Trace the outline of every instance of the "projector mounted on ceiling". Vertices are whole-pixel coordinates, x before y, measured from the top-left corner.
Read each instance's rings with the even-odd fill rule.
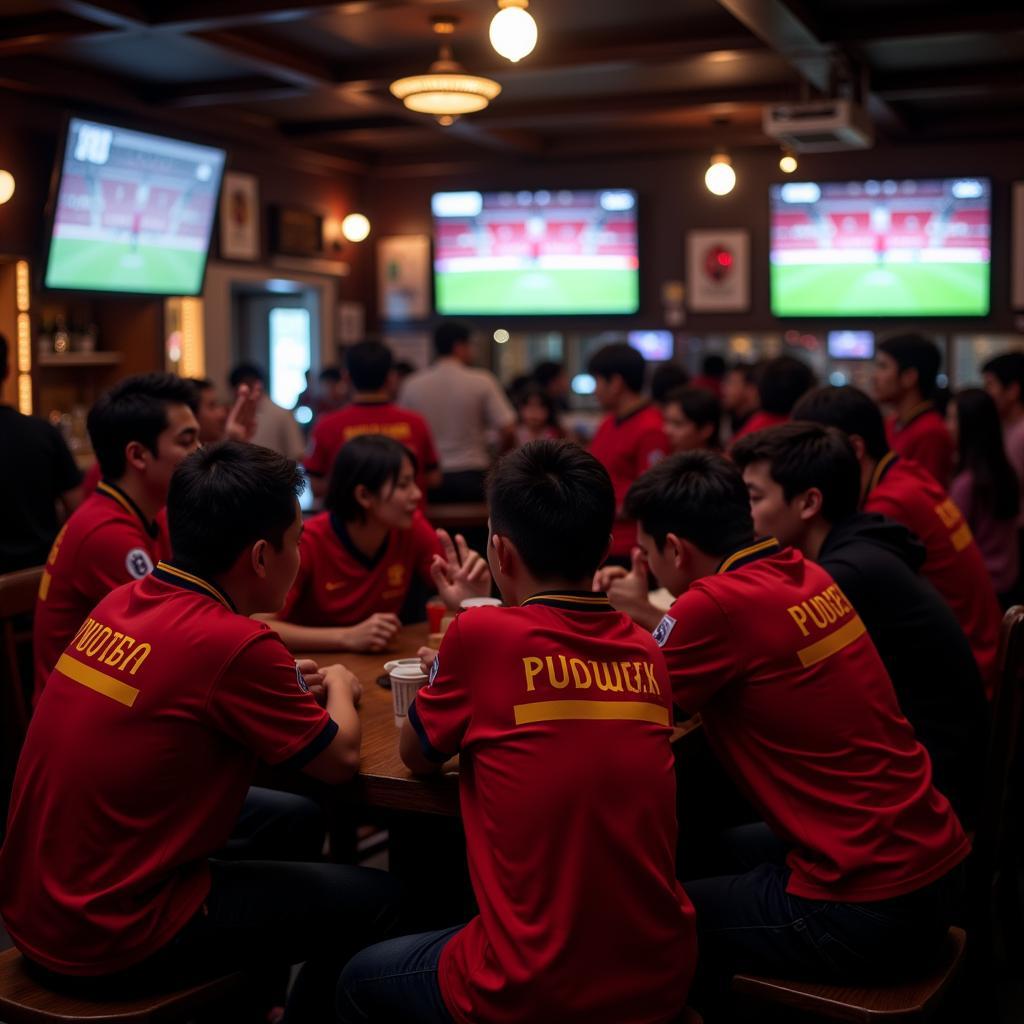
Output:
[[[874,128],[866,112],[850,99],[835,99],[765,106],[763,117],[763,127],[766,134],[784,146],[798,152],[821,152],[870,148],[874,140]]]

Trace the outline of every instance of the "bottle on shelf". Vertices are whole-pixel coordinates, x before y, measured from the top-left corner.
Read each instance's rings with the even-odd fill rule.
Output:
[[[62,315],[57,315],[53,337],[53,351],[58,354],[66,354],[70,349],[70,336],[65,319]]]

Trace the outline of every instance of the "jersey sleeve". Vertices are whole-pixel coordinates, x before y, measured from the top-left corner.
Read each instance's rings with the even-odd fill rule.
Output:
[[[675,703],[687,713],[697,713],[725,686],[738,677],[741,668],[740,655],[742,637],[735,634],[726,615],[712,598],[699,591],[689,591],[678,600],[654,632],[655,640],[661,645],[669,671]]]
[[[304,461],[304,465],[307,472],[313,475],[326,477],[330,475],[331,466],[336,449],[336,445],[328,424],[321,422],[314,426],[311,438],[311,451]]]
[[[278,614],[278,618],[287,621],[291,621],[291,616],[301,596],[309,585],[312,573],[312,565],[314,557],[313,544],[308,533],[304,533],[300,541],[300,566],[294,582],[287,595],[284,604]]]
[[[414,515],[412,528],[413,536],[413,563],[422,580],[433,589],[433,582],[430,570],[435,553],[443,555],[443,550],[435,530],[419,511]]]
[[[417,733],[424,755],[435,763],[443,763],[459,752],[471,720],[472,704],[468,678],[462,666],[460,628],[457,618],[445,634],[429,675],[428,683],[421,688],[409,710],[409,719]]]
[[[131,581],[147,576],[154,568],[151,544],[124,528],[122,523],[115,521],[98,526],[88,537],[87,542],[78,550],[73,569],[73,585],[82,593],[93,598],[97,602],[113,589]]]
[[[278,638],[268,630],[246,644],[214,685],[208,701],[208,712],[218,728],[269,764],[301,768],[329,745],[339,729],[309,691],[290,654]]]

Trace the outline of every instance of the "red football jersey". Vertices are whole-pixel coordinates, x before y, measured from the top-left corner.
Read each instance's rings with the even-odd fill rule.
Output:
[[[456,1021],[516,1024],[543,1020],[588,1020],[591,1024],[670,1021],[683,1007],[696,960],[695,914],[675,875],[676,823],[670,692],[664,661],[651,638],[598,594],[539,594],[516,608],[477,608],[459,614],[445,635],[427,685],[421,689],[408,714],[428,757],[439,762],[459,752],[461,801],[470,871],[480,913],[445,946],[438,969],[444,1002]]]
[[[670,451],[670,444],[664,432],[660,410],[648,404],[620,419],[609,416],[602,421],[590,445],[590,452],[604,465],[613,483],[617,509],[621,513],[625,496],[633,482]],[[613,556],[628,556],[636,543],[636,526],[634,522],[617,518],[612,530],[612,546],[609,554]]]
[[[0,913],[18,949],[48,969],[74,975],[106,974],[137,964],[166,945],[200,907],[210,888],[207,858],[225,844],[241,809],[257,760],[303,766],[330,743],[338,728],[310,694],[287,650],[266,625],[236,613],[225,593],[206,581],[161,562],[152,576],[114,590],[92,610],[57,662],[32,718],[14,781],[8,831],[0,858]]]
[[[894,415],[886,420],[886,431],[890,446],[899,455],[913,460],[926,469],[943,488],[948,488],[951,480],[955,454],[953,441],[944,420],[935,409],[931,402],[924,402],[914,410],[906,420],[901,422]]]
[[[401,442],[415,455],[418,463],[417,483],[426,494],[425,474],[438,468],[439,462],[430,427],[421,415],[388,402],[354,402],[347,406],[324,416],[315,424],[312,433],[312,451],[305,461],[305,467],[310,474],[329,477],[338,452],[345,443],[355,437],[367,434],[380,434]]]
[[[946,798],[932,786],[931,762],[899,708],[890,679],[860,617],[830,575],[795,551],[768,539],[724,559],[717,575],[698,580],[674,604],[653,634],[665,652],[677,704],[701,715],[710,745],[778,837],[790,844],[788,893],[811,899],[850,902],[881,900],[912,892],[941,877],[967,856],[970,844]]]
[[[434,554],[444,554],[435,532],[418,510],[409,530],[392,530],[378,552],[370,558],[354,546],[342,522],[331,513],[321,513],[306,521],[300,543],[300,569],[279,616],[285,620],[315,627],[353,625],[378,612],[398,613],[403,604],[415,571],[432,587],[430,567]]]
[[[33,627],[33,644],[35,675],[35,700],[37,700],[59,656],[94,606],[113,589],[129,581],[146,576],[165,553],[165,543],[158,518],[156,523],[149,523],[134,502],[118,487],[103,481],[71,516],[56,538],[47,560],[36,603]]]
[[[1002,613],[982,555],[960,510],[931,474],[913,461],[890,452],[878,462],[869,484],[864,504],[865,511],[880,513],[903,524],[919,536],[926,549],[926,560],[921,570],[950,605],[969,641],[990,698],[997,680],[999,635]]]
[[[730,445],[743,437],[761,430],[788,422],[788,417],[778,414],[759,410],[750,416],[731,438]]]

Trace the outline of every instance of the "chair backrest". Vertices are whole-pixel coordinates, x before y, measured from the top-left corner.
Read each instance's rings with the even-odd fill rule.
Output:
[[[6,620],[21,615],[31,613],[34,609],[41,579],[44,569],[40,566],[0,575],[0,620]]]

